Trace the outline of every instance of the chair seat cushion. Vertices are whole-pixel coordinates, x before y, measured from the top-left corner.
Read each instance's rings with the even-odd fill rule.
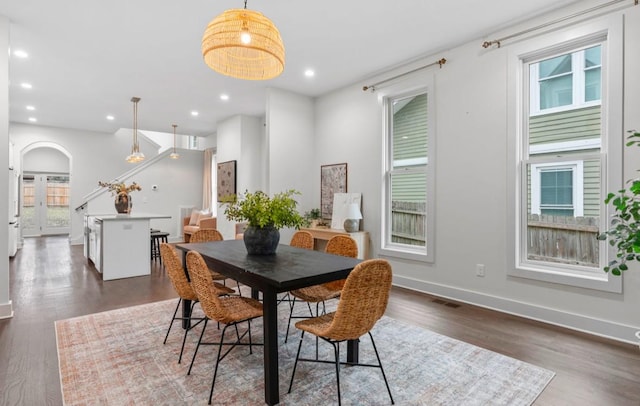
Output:
[[[188,226],[184,226],[183,231],[189,233],[194,233],[199,230],[200,230],[200,228],[199,226],[191,225],[186,225]]]

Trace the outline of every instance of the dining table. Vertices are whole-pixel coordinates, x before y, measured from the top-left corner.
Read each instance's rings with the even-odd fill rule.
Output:
[[[268,405],[279,404],[278,321],[278,294],[305,287],[346,278],[352,270],[362,260],[279,244],[274,255],[248,255],[243,240],[225,240],[199,243],[179,243],[175,247],[183,252],[183,262],[188,276],[185,257],[187,252],[194,251],[199,253],[210,268],[251,288],[253,297],[257,299],[262,292],[264,349],[264,379],[265,401]],[[347,362],[358,363],[358,340],[349,340],[347,346]],[[183,317],[188,318],[190,307],[190,301],[183,301]]]

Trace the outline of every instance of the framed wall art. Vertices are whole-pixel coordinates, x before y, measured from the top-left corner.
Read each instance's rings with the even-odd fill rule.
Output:
[[[236,191],[236,160],[223,162],[217,164],[217,202],[227,202],[235,197]]]
[[[321,166],[321,214],[322,218],[327,220],[332,218],[334,195],[336,193],[347,193],[347,163],[341,163],[339,164],[325,165]]]

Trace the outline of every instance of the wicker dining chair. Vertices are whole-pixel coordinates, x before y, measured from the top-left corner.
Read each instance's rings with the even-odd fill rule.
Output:
[[[189,328],[185,329],[178,363],[181,363],[183,352],[188,331],[203,321],[205,318],[181,317],[176,317],[179,308],[183,300],[190,300],[192,302],[189,314],[192,315],[194,306],[198,302],[198,298],[196,294],[193,290],[188,280],[176,250],[169,243],[162,243],[160,246],[160,254],[162,258],[162,262],[166,270],[170,280],[179,298],[163,343],[166,344],[171,329],[175,321],[189,320]],[[214,283],[215,292],[219,295],[224,295],[234,293],[234,290],[218,283]],[[194,325],[190,321],[197,321]]]
[[[314,316],[310,303],[316,303],[316,308],[315,317],[319,315],[319,305],[322,303],[324,310],[324,302],[334,298],[338,298],[346,279],[335,281],[294,290],[289,292],[293,297],[290,308],[290,312],[285,339],[285,343],[287,342],[290,325],[292,318],[305,318],[298,316],[293,316],[293,312],[295,304],[298,299],[306,302],[311,316]],[[348,235],[337,235],[328,240],[325,250],[326,253],[348,257],[357,258],[358,254],[358,247],[356,241]]]
[[[386,260],[376,259],[371,259],[358,264],[348,276],[342,290],[341,297],[336,311],[331,313],[297,322],[294,326],[302,331],[289,387],[288,393],[291,393],[292,387],[298,361],[317,362],[328,362],[323,360],[300,358],[300,352],[306,331],[331,344],[334,350],[334,360],[338,393],[338,404],[341,405],[340,378],[340,365],[363,366],[380,368],[392,405],[394,401],[372,334],[371,330],[384,313],[388,302],[392,279],[392,268]],[[348,362],[340,362],[339,343],[348,340],[357,340],[365,334],[369,334],[378,363],[377,365]],[[360,398],[359,403],[366,403]]]
[[[293,235],[290,241],[290,246],[307,249],[313,250],[314,246],[314,237],[310,232],[302,230],[297,230]]]
[[[224,240],[222,234],[216,229],[200,229],[191,235],[189,243],[195,243],[215,241],[220,241]],[[228,278],[222,274],[214,270],[210,269],[211,274],[214,281],[224,281]],[[240,286],[237,280],[236,283],[238,290],[237,294],[242,295],[241,293]]]
[[[237,296],[218,296],[213,286],[213,282],[210,271],[201,255],[193,250],[187,253],[187,267],[191,280],[192,287],[197,295],[205,315],[204,325],[199,339],[187,374],[190,374],[200,345],[218,345],[218,350],[208,403],[211,404],[214,387],[220,361],[234,348],[239,345],[249,345],[251,355],[253,345],[263,345],[259,343],[253,343],[251,337],[251,320],[263,316],[262,304],[255,299]],[[214,320],[225,325],[221,333],[219,342],[203,342],[202,340],[209,320]],[[224,342],[226,330],[231,326],[235,327],[237,340],[232,342]],[[247,321],[249,327],[241,335],[238,331],[237,324]],[[232,346],[223,353],[222,349],[225,345]],[[248,343],[240,341],[248,334]]]

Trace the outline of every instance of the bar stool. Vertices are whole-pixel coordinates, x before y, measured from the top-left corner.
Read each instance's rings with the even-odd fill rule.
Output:
[[[163,232],[158,230],[154,230],[156,231],[150,233],[151,241],[151,260],[159,259],[162,264],[162,259],[160,253],[160,243],[167,243],[169,234],[168,232]]]

